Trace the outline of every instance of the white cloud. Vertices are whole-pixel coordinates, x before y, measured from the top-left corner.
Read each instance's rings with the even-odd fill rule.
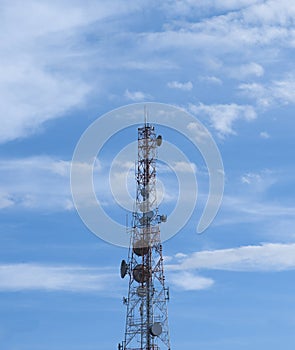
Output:
[[[221,79],[214,76],[205,76],[200,78],[201,81],[205,81],[205,82],[217,85],[222,85],[223,83]]]
[[[168,82],[167,85],[170,88],[175,89],[179,89],[185,91],[189,91],[193,89],[193,85],[192,82],[189,81],[185,83],[183,83],[176,81],[171,81],[173,82]]]
[[[182,253],[179,253],[175,254],[175,257],[179,259],[186,258],[187,256],[187,254]]]
[[[4,192],[1,192],[0,195],[0,209],[8,208],[14,205],[14,202],[10,195]]]
[[[250,173],[248,173],[244,175],[241,178],[241,182],[247,184],[252,184],[253,182],[257,183],[261,183],[263,181],[261,176],[258,174]]]
[[[247,184],[251,184],[253,192],[256,194],[259,192],[264,192],[274,185],[278,180],[275,174],[270,170],[262,170],[264,171],[256,172],[250,172],[246,173],[241,176],[241,182]]]
[[[2,53],[0,61],[0,73],[2,79],[0,85],[1,98],[0,112],[3,117],[0,128],[0,143],[32,134],[41,128],[47,120],[64,116],[71,109],[84,104],[94,91],[99,95],[103,91],[111,96],[112,80],[104,70],[118,72],[123,69],[159,70],[163,68],[169,69],[182,67],[181,48],[185,49],[185,57],[191,57],[209,69],[206,81],[215,84],[221,84],[221,80],[213,75],[216,71],[212,65],[213,60],[225,73],[227,62],[224,53],[229,53],[234,63],[246,51],[250,53],[247,57],[250,63],[241,67],[240,75],[258,77],[263,74],[263,58],[266,50],[275,48],[277,53],[280,47],[293,46],[295,41],[294,31],[286,25],[292,23],[294,6],[286,1],[279,2],[269,1],[262,7],[254,1],[240,1],[228,0],[224,2],[213,1],[209,3],[205,1],[196,2],[192,1],[166,2],[159,7],[164,12],[168,9],[167,22],[157,33],[143,27],[141,32],[131,32],[129,26],[125,26],[130,17],[124,17],[124,24],[120,20],[123,14],[127,16],[148,6],[151,13],[160,6],[154,2],[145,5],[140,1],[127,2],[113,1],[111,6],[105,1],[51,1],[47,0],[40,2],[27,0],[25,10],[21,1],[16,0],[12,7],[10,1],[4,0],[0,18],[2,25],[0,47]],[[134,91],[126,90],[124,97],[131,101],[142,101],[153,97],[141,91],[139,85],[139,90]],[[283,100],[293,99],[292,86],[278,86],[275,88]],[[194,85],[190,82],[171,81],[167,84],[171,87],[190,91]],[[197,21],[192,19],[193,9],[200,9]],[[172,16],[182,14],[186,15],[179,21],[172,21]],[[102,39],[90,43],[89,38],[95,38],[98,32]]]
[[[25,7],[22,1],[18,0],[13,1],[3,0],[1,4],[0,19],[1,24],[0,43],[0,74],[1,78],[0,85],[1,102],[0,107],[1,120],[0,131],[0,143],[30,135],[40,130],[45,121],[64,116],[71,109],[83,105],[95,86],[96,92],[100,92],[97,82],[101,81],[101,76],[90,80],[89,72],[93,70],[98,62],[90,62],[90,48],[83,42],[82,37],[92,24],[106,19],[128,14],[141,8],[140,1],[135,1],[129,4],[117,0],[113,1],[111,7],[107,1],[96,2],[90,1],[70,1],[66,0],[54,1],[45,0],[41,2],[34,0],[27,0]]]
[[[22,209],[54,211],[74,210],[70,185],[70,173],[71,161],[60,160],[47,156],[42,157],[36,157],[5,159],[0,159],[0,210],[22,208]],[[99,204],[105,206],[116,206],[121,205],[122,207],[132,211],[134,207],[135,196],[134,189],[134,162],[114,160],[111,169],[108,161],[102,164],[96,159],[94,162],[93,174],[94,178],[94,187],[96,198],[89,198],[88,191],[84,192],[87,187],[83,180],[75,190],[84,206],[94,207]],[[158,204],[162,202],[168,203],[177,201],[178,195],[178,186],[175,187],[173,173],[169,167],[169,173],[164,168],[165,176],[167,181],[164,186],[160,179],[157,182],[157,200]],[[196,166],[192,163],[181,162],[179,161],[171,164],[176,172],[186,176],[186,174],[193,174],[196,170]],[[81,172],[79,176],[83,176],[85,170],[92,170],[93,162],[76,164],[76,171]],[[185,185],[183,191],[187,191],[186,199],[193,195],[190,187],[186,188]],[[158,170],[163,173],[161,166]]]
[[[270,137],[269,133],[265,131],[261,132],[259,133],[261,134],[259,134],[261,138],[265,139],[269,139]]]
[[[213,279],[200,276],[194,274],[190,272],[185,271],[183,272],[172,272],[168,273],[167,277],[169,284],[170,282],[173,286],[182,290],[189,291],[200,290],[207,289],[213,286],[214,282]]]
[[[254,83],[247,83],[245,84],[241,84],[240,83],[239,88],[242,92],[242,93],[251,98],[255,99],[260,106],[267,107],[272,103],[272,98],[271,93],[267,91],[267,90],[262,84]]]
[[[295,214],[295,207],[289,202],[283,199],[277,189],[277,185],[280,190],[282,185],[286,187],[286,182],[288,177],[284,174],[266,169],[259,172],[248,172],[241,175],[238,181],[231,179],[232,186],[231,193],[225,194],[223,198],[223,205],[220,214],[215,223],[219,225],[222,224],[235,224],[243,222],[253,223],[254,222],[259,222],[262,224],[261,229],[269,224],[276,225],[281,221],[290,220]],[[277,193],[274,199],[273,193]]]
[[[136,102],[147,100],[149,100],[153,97],[150,95],[140,91],[136,91],[132,92],[127,89],[124,94],[125,97],[129,100]]]
[[[245,95],[251,98],[255,99],[258,104],[263,107],[269,107],[274,104],[295,104],[295,78],[291,76],[283,80],[278,80],[264,84],[251,83],[249,84],[242,84],[238,87]]]
[[[70,186],[70,175],[71,161],[61,160],[48,156],[37,157],[0,159],[0,209],[9,208],[24,208],[38,210],[45,210],[55,211],[74,210]],[[93,162],[76,164],[76,169],[82,172],[87,168],[93,169],[94,175],[107,178],[107,176],[101,174],[101,164],[97,158]],[[85,191],[84,183],[81,183],[79,189],[81,197]],[[105,189],[101,183],[98,189],[100,195]]]
[[[199,115],[203,117],[208,116],[212,126],[218,133],[222,137],[232,134],[236,134],[233,128],[233,123],[238,120],[243,120],[250,121],[256,118],[256,113],[253,107],[248,105],[238,105],[234,103],[230,104],[210,105],[205,105],[200,103],[199,105],[190,104],[189,109],[193,114]]]
[[[195,122],[190,122],[187,126],[188,131],[190,132],[197,142],[203,143],[207,141],[210,137],[210,135],[206,129],[199,123]]]
[[[67,265],[54,265],[31,263],[25,263],[21,264],[4,264],[0,265],[0,292],[32,290],[47,291],[80,292],[78,293],[101,292],[107,292],[110,297],[110,291],[114,291],[114,283],[117,279],[117,273],[115,273],[113,268],[103,267],[105,268],[99,268],[83,266]],[[167,278],[172,287],[183,290],[200,290],[209,288],[215,283],[212,279],[196,275],[191,272],[186,272],[171,271],[167,273]]]
[[[216,0],[211,0],[209,4],[208,1],[204,0],[194,1],[196,0],[181,0],[177,1],[171,1],[163,2],[161,5],[164,9],[166,11],[171,15],[178,16],[180,15],[191,16],[195,13],[207,14],[209,11],[220,10],[224,11],[225,10],[229,11],[242,9],[253,4],[257,3],[257,0],[226,0],[222,1]]]
[[[264,68],[260,65],[254,62],[249,63],[238,67],[231,67],[229,68],[229,72],[230,76],[231,76],[238,79],[244,79],[254,77],[262,77],[264,74]]]
[[[49,157],[31,157],[29,158],[21,158],[0,160],[0,208],[19,207],[35,209],[70,210],[73,208],[69,184],[69,180],[70,162],[57,160]]]
[[[2,25],[0,50],[2,51],[0,69],[1,80],[0,87],[1,97],[0,111],[2,118],[0,129],[0,143],[33,134],[47,120],[59,117],[67,110],[82,103],[90,89],[87,83],[82,81],[77,77],[71,77],[66,74],[59,72],[52,67],[58,64],[48,46],[49,35],[60,30],[65,30],[82,23],[79,15],[79,11],[71,9],[64,16],[62,4],[38,3],[34,1],[27,1],[25,8],[20,1],[15,1],[13,7],[9,1],[4,1],[0,17]],[[40,40],[44,35],[44,43]]]
[[[275,81],[271,89],[273,96],[281,102],[284,103],[290,103],[294,104],[295,102],[295,78],[291,77],[291,78],[285,80]]]
[[[268,25],[288,26],[294,24],[295,8],[294,3],[287,0],[281,0],[279,3],[275,0],[270,0],[255,4],[247,8],[243,12],[243,17],[249,24]]]
[[[244,246],[236,248],[196,252],[191,254],[186,258],[181,260],[179,264],[169,265],[166,267],[170,270],[182,270],[187,271],[205,269],[237,271],[281,271],[295,269],[295,244],[265,243],[265,244],[254,246]]]
[[[101,269],[88,267],[74,266],[57,266],[34,264],[2,264],[0,267],[0,291],[40,290],[51,291],[87,292],[95,292],[107,290],[111,290],[114,282],[114,273],[109,269]]]
[[[190,173],[196,173],[197,171],[197,167],[195,163],[182,161],[177,161],[179,162],[174,162],[171,164],[170,165],[177,174],[177,172]]]
[[[207,56],[217,55],[218,58],[229,52],[233,53],[235,57],[238,55],[242,57],[246,47],[250,49],[256,48],[259,52],[263,46],[263,49],[274,44],[281,46],[292,46],[295,35],[291,28],[278,25],[277,23],[273,26],[260,22],[251,25],[250,14],[246,10],[242,9],[239,11],[233,12],[229,12],[225,14],[204,18],[197,22],[189,21],[177,21],[173,22],[167,27],[165,31],[141,35],[141,40],[143,45],[147,45],[155,50],[172,48],[187,49],[187,52],[193,52],[197,49],[202,50],[202,56],[205,60]],[[287,3],[284,3],[284,11],[288,11]]]
[[[20,64],[13,61],[4,65],[2,63],[0,70],[0,74],[4,78],[0,84],[0,90],[2,98],[0,108],[1,117],[0,136],[0,142],[4,142],[18,138],[27,136],[39,130],[40,126],[46,121],[52,119],[62,116],[69,108],[76,107],[83,102],[87,94],[90,90],[89,86],[85,83],[75,79],[68,78],[59,74],[50,74],[37,65],[35,65],[33,61]]]
[[[215,223],[218,225],[245,223],[261,222],[268,226],[271,222],[274,225],[278,225],[278,223],[286,220],[288,221],[294,217],[295,213],[295,207],[290,206],[271,201],[264,202],[261,198],[264,191],[259,188],[265,185],[260,183],[251,184],[251,182],[245,182],[252,180],[244,179],[244,185],[251,186],[250,190],[245,188],[245,192],[249,192],[247,194],[232,196],[225,195],[223,198],[223,205],[222,212]],[[259,191],[263,192],[259,193]]]

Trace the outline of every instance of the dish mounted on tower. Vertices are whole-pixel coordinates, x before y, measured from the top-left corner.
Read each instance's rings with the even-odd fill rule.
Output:
[[[170,349],[170,342],[168,324],[167,302],[169,298],[169,291],[165,284],[160,227],[161,222],[166,222],[167,216],[158,214],[156,186],[156,170],[157,148],[163,143],[160,135],[156,136],[154,126],[146,122],[146,112],[145,114],[145,123],[143,127],[138,128],[138,155],[136,173],[136,204],[132,219],[131,238],[127,263],[124,259],[121,264],[120,274],[122,278],[129,274],[129,281],[128,298],[124,298],[124,303],[127,307],[125,335],[124,341],[118,345],[118,350],[149,350]]]

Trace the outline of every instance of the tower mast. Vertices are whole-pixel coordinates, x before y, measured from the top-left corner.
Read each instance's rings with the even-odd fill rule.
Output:
[[[124,259],[121,264],[121,277],[124,278],[128,273],[129,281],[128,298],[123,299],[127,308],[125,334],[124,341],[118,346],[118,350],[170,350],[170,342],[168,324],[167,302],[169,298],[169,291],[165,284],[160,227],[161,222],[165,222],[167,217],[158,213],[156,186],[156,170],[157,148],[162,144],[162,136],[156,136],[154,125],[147,123],[146,108],[144,112],[145,119],[143,127],[138,128],[138,157],[136,167],[136,201],[132,219],[131,236],[127,263]]]

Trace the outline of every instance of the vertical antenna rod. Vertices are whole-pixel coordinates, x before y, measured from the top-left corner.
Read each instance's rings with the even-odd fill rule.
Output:
[[[166,215],[158,215],[156,184],[156,170],[157,148],[162,144],[162,136],[156,136],[154,126],[147,122],[146,105],[144,111],[144,126],[138,129],[138,156],[136,168],[136,203],[132,221],[132,226],[130,230],[131,240],[127,263],[124,259],[121,264],[121,277],[124,278],[128,273],[129,281],[128,298],[124,298],[124,303],[127,307],[125,333],[125,340],[117,346],[119,350],[151,350],[170,349],[170,342],[168,324],[167,302],[169,298],[169,291],[165,284],[161,239],[160,234],[160,223],[166,221]]]

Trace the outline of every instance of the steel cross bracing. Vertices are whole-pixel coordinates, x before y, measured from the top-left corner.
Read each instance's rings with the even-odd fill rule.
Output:
[[[136,172],[136,203],[130,231],[131,237],[128,258],[127,262],[123,261],[121,267],[121,278],[128,273],[129,277],[129,284],[128,297],[123,299],[127,307],[125,337],[124,341],[118,346],[118,350],[151,350],[170,349],[170,342],[168,325],[167,302],[169,298],[169,290],[165,286],[161,238],[160,233],[160,223],[166,220],[166,215],[158,215],[156,185],[156,169],[157,147],[161,145],[162,140],[161,135],[157,137],[153,126],[145,122],[144,127],[138,128],[138,156]]]

